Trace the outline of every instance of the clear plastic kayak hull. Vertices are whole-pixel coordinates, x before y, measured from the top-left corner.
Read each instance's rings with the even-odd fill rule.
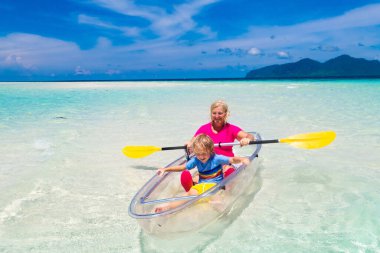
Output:
[[[203,227],[228,213],[237,199],[245,194],[246,188],[252,183],[256,173],[258,165],[257,157],[261,148],[261,144],[241,148],[246,154],[242,154],[235,151],[236,155],[248,157],[252,162],[247,166],[242,164],[236,167],[236,171],[219,183],[202,194],[195,196],[184,196],[184,191],[180,183],[180,173],[176,172],[171,172],[166,174],[162,177],[155,175],[138,191],[132,200],[129,207],[129,213],[131,217],[136,218],[138,222],[144,231],[150,234],[161,236],[198,230]],[[182,204],[172,209],[156,213],[155,209],[159,204],[180,200]],[[186,157],[182,156],[167,166],[171,166],[186,163]],[[257,140],[261,140],[260,134],[252,132]]]

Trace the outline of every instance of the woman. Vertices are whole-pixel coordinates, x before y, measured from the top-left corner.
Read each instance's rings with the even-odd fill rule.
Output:
[[[194,136],[187,144],[188,147],[191,147],[194,140],[199,134],[206,134],[212,139],[215,144],[222,143],[234,142],[235,140],[239,141],[241,146],[248,145],[250,141],[254,140],[254,136],[244,131],[239,127],[231,124],[226,121],[229,115],[229,111],[228,106],[223,100],[219,100],[211,104],[210,110],[210,115],[211,121],[206,124],[201,126],[196,132]],[[181,183],[184,188],[187,189],[192,185],[193,185],[193,179],[189,171],[184,171],[181,175]],[[214,152],[219,155],[222,155],[230,157],[234,157],[232,146],[224,146],[220,147],[215,147]],[[224,177],[226,177],[235,171],[231,165],[224,165],[223,168]],[[194,181],[197,182],[197,178]]]
[[[196,132],[194,136],[187,145],[190,147],[196,136],[203,133],[209,136],[216,144],[220,143],[239,141],[241,146],[248,145],[250,141],[254,140],[254,136],[244,131],[240,128],[227,122],[227,119],[229,115],[228,105],[222,100],[218,100],[213,103],[210,108],[210,113],[211,121],[206,124],[201,126]],[[215,153],[231,157],[235,156],[234,155],[232,150],[232,146],[226,146],[222,147],[215,147]]]

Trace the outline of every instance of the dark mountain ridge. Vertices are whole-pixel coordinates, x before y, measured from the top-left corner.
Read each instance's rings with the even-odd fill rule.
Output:
[[[329,60],[323,63],[307,58],[301,60],[297,62],[278,65],[272,65],[251,71],[246,75],[245,79],[268,79],[272,78],[276,79],[287,78],[327,78],[368,77],[380,77],[380,62],[377,60],[368,60],[361,58],[355,58],[348,55],[342,55]]]

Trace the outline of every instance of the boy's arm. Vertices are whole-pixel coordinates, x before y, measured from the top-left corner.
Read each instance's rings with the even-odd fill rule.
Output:
[[[242,163],[246,165],[248,165],[250,161],[249,160],[248,158],[242,157],[230,157],[229,162],[233,164]]]
[[[163,172],[176,171],[182,171],[186,169],[186,165],[184,163],[183,165],[173,166],[171,167],[161,168],[157,170],[157,174],[159,175],[163,175],[165,173]]]

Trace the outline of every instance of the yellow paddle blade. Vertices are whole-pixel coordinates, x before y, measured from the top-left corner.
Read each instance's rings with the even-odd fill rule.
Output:
[[[335,139],[336,135],[336,133],[332,131],[327,131],[323,132],[317,132],[300,134],[288,137],[289,138],[280,139],[279,142],[282,143],[287,143],[298,148],[310,149],[314,149],[321,148],[330,144]]]
[[[127,146],[123,148],[122,151],[125,155],[131,158],[141,158],[149,155],[155,152],[160,151],[161,151],[161,147],[151,146]]]

